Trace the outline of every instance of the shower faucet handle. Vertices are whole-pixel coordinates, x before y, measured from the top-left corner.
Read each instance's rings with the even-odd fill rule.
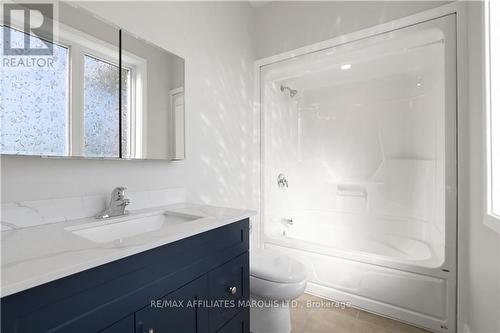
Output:
[[[289,184],[288,185],[288,180],[286,178],[284,174],[280,173],[278,176],[277,180],[277,184],[279,188],[284,188],[284,187],[288,188]]]

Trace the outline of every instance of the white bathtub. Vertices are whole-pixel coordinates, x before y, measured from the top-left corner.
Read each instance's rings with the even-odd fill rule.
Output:
[[[444,333],[448,322],[447,316],[451,305],[447,296],[454,289],[454,283],[449,282],[452,273],[446,271],[443,265],[444,246],[430,243],[425,238],[432,240],[432,224],[421,222],[382,218],[365,221],[358,216],[343,213],[308,210],[290,210],[294,225],[290,225],[276,217],[269,223],[265,223],[263,238],[264,247],[286,253],[303,262],[308,267],[308,283],[307,292],[323,297],[350,302],[355,306],[376,313]],[[406,223],[412,226],[413,230],[408,230]],[[409,231],[414,237],[406,235]]]
[[[317,253],[346,256],[354,254],[360,258],[384,260],[385,264],[390,266],[392,262],[432,268],[437,268],[442,265],[444,258],[444,244],[434,241],[443,238],[439,231],[432,224],[416,220],[407,220],[385,217],[376,217],[365,214],[353,214],[330,211],[307,210],[290,210],[290,216],[293,220],[293,225],[289,225],[278,216],[274,217],[267,231],[270,241],[285,246],[293,248],[298,246],[302,249]]]

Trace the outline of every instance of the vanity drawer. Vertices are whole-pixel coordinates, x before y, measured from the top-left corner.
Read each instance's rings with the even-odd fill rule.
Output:
[[[148,306],[135,313],[135,322],[136,326],[135,333],[164,333],[174,332],[185,333],[207,333],[207,312],[205,308],[193,302],[206,299],[207,293],[207,276],[204,275],[162,298],[156,302],[161,306]]]
[[[209,299],[212,303],[217,302],[217,306],[212,306],[209,310],[209,332],[215,332],[219,329],[240,311],[243,305],[239,303],[249,300],[249,255],[248,252],[209,272]]]

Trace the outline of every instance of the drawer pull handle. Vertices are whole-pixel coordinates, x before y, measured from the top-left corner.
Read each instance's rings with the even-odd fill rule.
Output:
[[[236,294],[237,290],[237,289],[234,285],[233,287],[229,287],[228,290],[229,294],[233,295]]]

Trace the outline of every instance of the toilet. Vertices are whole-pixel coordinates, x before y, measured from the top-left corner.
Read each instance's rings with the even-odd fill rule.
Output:
[[[259,249],[257,250],[252,250],[250,256],[250,297],[252,302],[252,306],[250,312],[250,331],[253,333],[291,333],[291,328],[289,302],[299,297],[304,291],[306,287],[307,272],[305,266],[300,262],[284,254],[265,249],[266,250]]]

